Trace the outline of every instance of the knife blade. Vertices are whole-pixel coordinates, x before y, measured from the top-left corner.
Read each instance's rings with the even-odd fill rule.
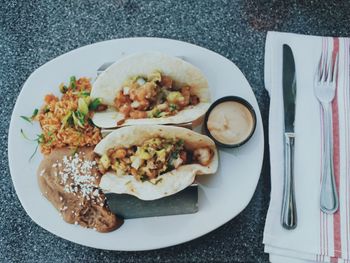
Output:
[[[295,199],[294,182],[294,156],[295,134],[294,130],[295,126],[296,98],[296,74],[294,57],[290,46],[284,44],[283,47],[283,93],[284,115],[284,183],[281,218],[281,223],[284,228],[289,230],[297,228],[297,215]]]

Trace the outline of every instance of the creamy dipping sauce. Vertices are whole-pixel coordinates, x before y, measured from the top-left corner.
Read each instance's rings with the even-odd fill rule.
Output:
[[[237,144],[244,141],[250,134],[254,127],[254,120],[252,115],[248,108],[239,102],[233,101],[225,101],[215,106],[211,111],[208,117],[207,123],[207,127],[210,133],[217,141],[228,145],[232,145]]]

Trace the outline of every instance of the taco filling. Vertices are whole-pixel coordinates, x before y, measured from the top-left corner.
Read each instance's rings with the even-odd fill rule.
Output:
[[[193,94],[191,86],[177,83],[170,77],[162,74],[160,72],[156,71],[146,77],[144,76],[138,76],[131,78],[125,82],[121,90],[117,94],[114,100],[114,105],[118,111],[124,114],[125,119],[160,118],[174,115],[186,107],[196,105],[200,102],[199,97]]]
[[[102,155],[98,161],[98,166],[101,173],[103,174],[110,170],[115,171],[117,175],[132,175],[139,181],[148,181],[156,178],[183,165],[190,164],[199,164],[205,166],[209,165],[213,157],[214,153],[209,147],[203,147],[192,150],[186,149],[184,141],[185,140],[157,137],[146,140],[140,145],[135,145],[127,148],[119,147],[110,148],[106,153]]]

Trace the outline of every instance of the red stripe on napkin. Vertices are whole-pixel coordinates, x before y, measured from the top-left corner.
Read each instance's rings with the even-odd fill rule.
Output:
[[[346,216],[345,229],[346,233],[349,233],[349,193],[348,195],[349,189],[348,175],[349,167],[349,163],[348,159],[349,153],[349,147],[348,149],[349,141],[347,132],[349,129],[348,118],[348,109],[349,105],[348,100],[348,87],[349,89],[348,82],[349,77],[348,73],[345,73],[344,81],[343,86],[344,84],[343,94],[344,114],[345,121],[344,119],[346,133],[345,136],[346,151],[345,166],[346,171],[345,182],[345,188]],[[344,47],[345,45],[344,51],[345,55],[344,56],[344,69],[347,69],[348,65],[349,53],[349,43],[348,39],[344,39]],[[346,250],[346,258],[349,258],[349,235],[346,235],[346,243],[347,241]],[[344,71],[347,72],[349,71]]]
[[[336,94],[335,98],[332,103],[333,130],[333,161],[335,180],[337,191],[339,197],[339,188],[340,174],[339,169],[340,167],[339,162],[340,164],[339,133],[339,123],[338,100],[337,96],[338,84],[338,78],[336,81]],[[340,209],[334,214],[334,249],[335,257],[340,258],[341,256],[341,244],[340,221]],[[339,50],[339,38],[333,38],[333,55],[334,59]]]
[[[329,258],[331,259],[331,263],[338,263],[338,258],[334,257]]]

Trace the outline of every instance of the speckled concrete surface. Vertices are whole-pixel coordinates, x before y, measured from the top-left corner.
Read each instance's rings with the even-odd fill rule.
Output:
[[[66,241],[47,232],[31,221],[22,208],[14,191],[9,172],[7,156],[7,137],[10,115],[22,85],[31,72],[41,65],[59,55],[81,46],[99,41],[117,38],[139,36],[150,36],[172,38],[189,42],[208,48],[221,54],[236,63],[246,76],[256,94],[261,110],[266,133],[269,101],[263,85],[263,66],[264,44],[267,29],[308,34],[349,36],[350,30],[349,4],[344,1],[243,1],[212,1],[208,0],[196,1],[152,1],[120,0],[102,1],[92,0],[48,1],[10,1],[0,0],[0,117],[1,122],[0,141],[1,152],[0,165],[0,262],[243,262],[268,262],[268,256],[263,253],[262,234],[269,198],[269,167],[267,150],[265,155],[261,178],[254,196],[248,207],[238,216],[215,231],[191,242],[169,248],[146,252],[113,252],[88,248]]]

